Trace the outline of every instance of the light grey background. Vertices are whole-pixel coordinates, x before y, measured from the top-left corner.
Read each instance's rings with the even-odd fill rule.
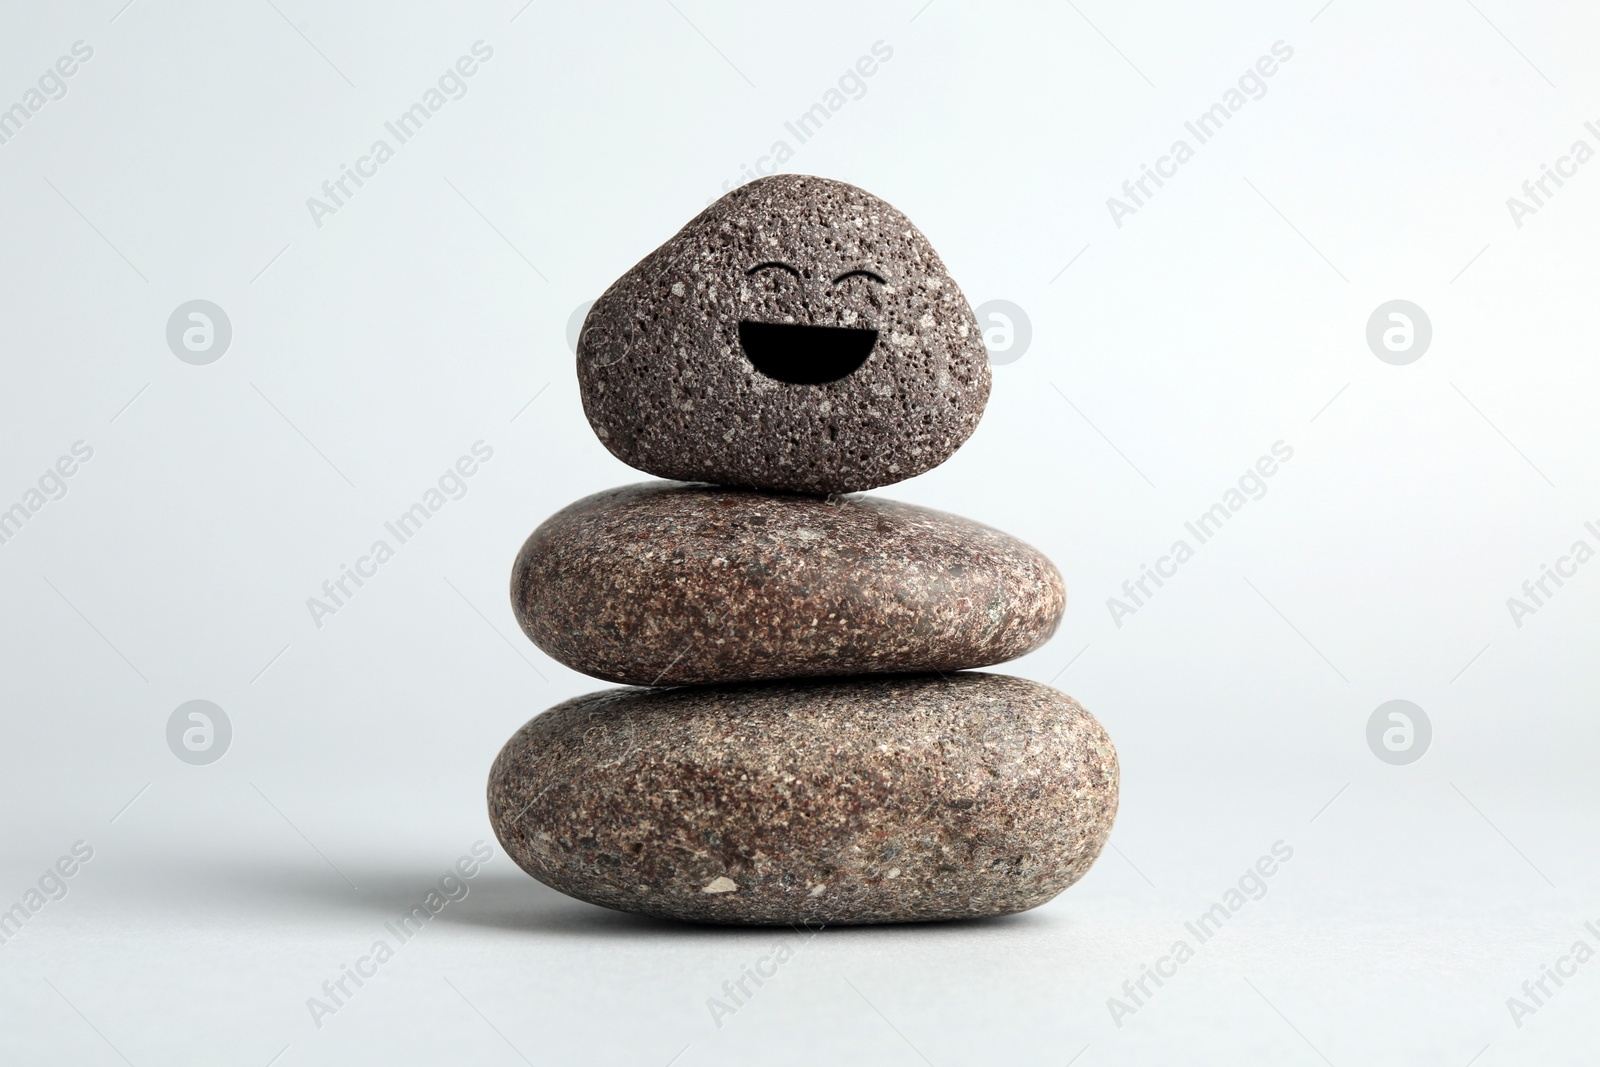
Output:
[[[1589,562],[1518,626],[1506,602],[1600,523],[1593,326],[1600,160],[1587,163],[1519,227],[1506,202],[1600,123],[1599,17],[1579,5],[1488,0],[966,5],[947,0],[767,7],[689,0],[611,4],[111,1],[4,6],[0,107],[11,106],[78,40],[94,55],[0,150],[0,299],[5,325],[0,508],[16,503],[79,440],[94,454],[0,551],[2,908],[17,902],[80,840],[94,854],[0,951],[0,1061],[97,1064],[590,1063],[1564,1064],[1592,1062],[1600,964],[1591,960],[1520,1019],[1506,1003],[1600,924],[1595,707],[1600,562]],[[985,924],[824,931],[719,1027],[706,1002],[789,933],[682,928],[604,912],[545,891],[496,852],[469,889],[319,1028],[305,1004],[489,830],[481,792],[497,747],[531,714],[598,685],[547,660],[518,633],[505,594],[512,555],[537,522],[579,496],[641,477],[608,456],[583,421],[565,333],[569,316],[782,140],[795,150],[785,168],[856,182],[901,207],[927,232],[972,301],[1012,300],[1031,318],[1031,348],[997,371],[987,419],[952,461],[883,494],[966,514],[1026,538],[1059,564],[1073,598],[1057,639],[1005,670],[1059,685],[1097,712],[1118,745],[1126,780],[1113,846],[1081,884],[1035,913]],[[479,440],[494,456],[354,597],[317,627],[306,605]],[[1120,627],[1106,605],[1279,440],[1294,458]],[[1280,40],[1294,55],[1142,208],[1116,225],[1106,204]],[[494,55],[320,228],[306,205],[479,40]],[[1108,1005],[1279,840],[1294,858],[1135,1013],[1115,1021]],[[1422,306],[1434,333],[1422,359],[1396,367],[1367,349],[1368,315],[1394,298]],[[166,346],[168,316],[196,298],[226,309],[233,341],[215,363],[191,366]],[[1420,761],[1391,766],[1367,748],[1368,717],[1396,698],[1425,709],[1433,741]],[[224,708],[233,740],[222,760],[191,766],[167,748],[168,717],[190,699]],[[894,54],[805,145],[784,130],[880,40]]]

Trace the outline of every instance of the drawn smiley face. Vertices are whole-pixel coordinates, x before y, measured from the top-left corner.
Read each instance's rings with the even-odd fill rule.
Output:
[[[852,185],[808,176],[780,175],[754,181],[718,200],[611,286],[592,307],[580,336],[577,362],[586,415],[606,447],[628,464],[664,478],[803,492],[849,492],[898,481],[938,465],[970,435],[982,413],[990,389],[989,363],[972,310],[924,236],[896,208]]]
[[[873,325],[833,325],[741,318],[737,326],[741,350],[757,371],[777,381],[797,385],[816,385],[841,380],[862,367],[878,342],[879,330]],[[882,287],[888,285],[881,273],[864,267],[855,267],[838,274],[828,282],[830,291],[840,291],[848,300],[850,283],[856,280]],[[756,278],[767,272],[787,273],[803,289],[807,280],[799,269],[788,263],[775,260],[756,264],[746,271],[747,278]],[[851,313],[851,322],[856,322],[861,316]]]

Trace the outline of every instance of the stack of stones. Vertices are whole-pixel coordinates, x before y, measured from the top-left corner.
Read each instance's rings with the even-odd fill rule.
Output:
[[[1031,680],[971,671],[1034,651],[1055,632],[1066,600],[1060,573],[1037,550],[1001,532],[954,515],[857,493],[923,473],[946,460],[974,432],[991,388],[988,361],[972,311],[928,241],[897,209],[852,185],[786,174],[750,183],[717,201],[610,287],[588,314],[578,349],[578,373],[587,417],[601,441],[622,461],[665,480],[602,491],[555,514],[530,536],[514,563],[511,600],[522,628],[543,651],[577,671],[624,685],[565,702],[531,720],[505,745],[491,771],[488,794],[492,825],[508,854],[529,874],[565,894],[614,909],[676,919],[728,923],[871,923],[990,916],[1036,907],[1079,879],[1104,848],[1116,810],[1119,766],[1104,728],[1072,698]]]

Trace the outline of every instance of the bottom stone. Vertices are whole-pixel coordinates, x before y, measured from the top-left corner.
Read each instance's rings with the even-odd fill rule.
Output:
[[[611,689],[570,700],[530,720],[504,747],[491,770],[487,799],[493,828],[508,855],[529,874],[560,892],[604,907],[681,920],[748,924],[904,922],[1001,915],[1038,907],[1081,878],[1103,849],[1116,813],[1119,777],[1115,750],[1100,723],[1071,698],[1045,685],[1009,676],[967,672],[941,676],[901,676],[666,689]]]

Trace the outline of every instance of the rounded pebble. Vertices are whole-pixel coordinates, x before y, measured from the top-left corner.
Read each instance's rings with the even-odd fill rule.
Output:
[[[1002,675],[968,673],[864,680],[598,692],[568,701],[529,721],[502,749],[489,776],[489,815],[502,846],[522,869],[559,892],[605,907],[666,918],[721,923],[873,923],[968,918],[1017,912],[1041,905],[1081,878],[1106,844],[1117,806],[1119,773],[1115,751],[1099,722],[1076,702],[1046,685]]]
[[[973,433],[987,402],[991,380],[987,354],[972,309],[925,237],[892,205],[852,185],[823,178],[788,174],[760,178],[723,196],[613,284],[592,306],[579,337],[577,368],[585,412],[601,442],[624,463],[659,477],[746,487],[819,493],[859,491],[903,480],[942,463]]]
[[[527,635],[550,656],[578,671],[611,681],[644,686],[712,683],[861,673],[951,671],[1000,663],[1036,649],[1054,634],[1066,604],[1062,578],[1047,558],[1025,543],[990,527],[939,511],[869,496],[816,498],[656,482],[608,490],[572,504],[542,524],[528,539],[514,563],[511,590],[514,612]]]

